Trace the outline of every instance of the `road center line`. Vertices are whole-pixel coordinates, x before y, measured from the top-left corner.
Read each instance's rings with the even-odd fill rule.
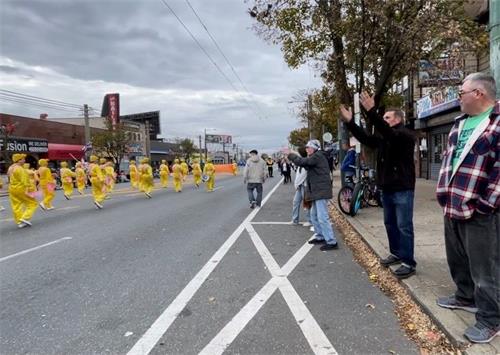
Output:
[[[63,237],[63,238],[44,244],[33,248],[27,249],[23,251],[1,258],[0,257],[0,262],[2,262],[15,257],[28,253],[33,251],[38,250],[51,245],[67,240],[71,240],[73,238],[71,237]]]
[[[127,354],[130,355],[142,355],[149,354],[156,344],[165,333],[197,291],[203,284],[231,247],[237,240],[249,222],[253,219],[260,209],[256,209],[251,212],[217,251],[195,276],[177,296],[145,333],[136,343]],[[281,184],[283,180],[282,178],[267,195],[262,202],[262,207],[268,200]]]

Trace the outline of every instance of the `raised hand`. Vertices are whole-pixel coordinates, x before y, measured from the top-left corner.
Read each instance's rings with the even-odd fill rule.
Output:
[[[353,116],[352,111],[353,110],[349,107],[348,109],[345,105],[341,104],[340,106],[340,110],[341,116],[342,121],[347,123],[351,121]]]
[[[375,102],[373,96],[371,96],[365,91],[363,91],[360,95],[360,102],[366,111],[370,111],[375,105]]]

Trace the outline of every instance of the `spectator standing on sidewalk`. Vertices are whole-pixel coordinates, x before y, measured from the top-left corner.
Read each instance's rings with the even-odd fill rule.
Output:
[[[345,180],[351,182],[349,183],[354,183],[354,178],[356,171],[356,157],[355,144],[350,143],[346,154],[343,160],[341,167],[341,171],[344,172],[345,176]],[[344,145],[345,149],[347,145]]]
[[[407,278],[415,273],[416,263],[414,259],[414,241],[413,212],[415,181],[414,149],[416,140],[414,132],[404,127],[404,113],[399,109],[387,109],[383,116],[379,115],[376,110],[374,99],[365,92],[360,95],[360,101],[363,107],[367,112],[367,117],[381,136],[369,135],[363,129],[354,122],[351,109],[341,105],[341,117],[354,137],[363,144],[369,147],[377,149],[377,183],[382,192],[382,199],[384,211],[384,221],[389,243],[390,255],[379,262],[385,267],[395,264],[401,263],[400,267],[392,272],[399,279]]]
[[[284,158],[282,161],[282,174],[284,177],[284,184],[291,183],[291,170],[292,168],[290,163],[287,158]]]
[[[318,140],[312,139],[306,145],[307,157],[300,157],[298,153],[291,151],[287,158],[292,161],[296,166],[305,168],[307,171],[307,185],[305,191],[306,199],[312,201],[310,216],[315,232],[314,238],[309,241],[310,244],[323,244],[320,249],[323,251],[339,248],[337,242],[330,220],[328,210],[328,202],[332,197],[332,183],[328,161],[324,152],[320,149],[321,145]]]
[[[458,94],[463,115],[457,118],[449,134],[447,147],[444,154],[437,187],[437,200],[444,210],[445,242],[448,265],[457,289],[454,295],[440,298],[436,301],[440,306],[453,309],[457,308],[472,312],[476,311],[476,324],[467,328],[464,335],[472,342],[483,343],[491,341],[496,335],[500,335],[500,221],[499,217],[500,187],[500,101],[495,106],[496,86],[493,76],[483,73],[473,73],[465,78]]]
[[[302,167],[298,167],[295,177],[294,185],[295,187],[295,193],[293,201],[292,216],[292,224],[299,225],[300,209],[302,208],[304,193],[305,185],[307,177],[307,173],[306,169]],[[310,210],[305,208],[306,212],[306,219],[308,221],[303,224],[306,226],[310,226]],[[299,153],[302,157],[306,157],[306,152],[299,150]]]
[[[258,156],[258,151],[254,149],[250,151],[250,158],[247,160],[244,172],[244,183],[247,184],[247,188],[248,196],[250,204],[250,208],[260,207],[262,200],[263,184],[267,177],[267,165],[265,161]],[[255,197],[254,191],[256,191],[256,195]]]

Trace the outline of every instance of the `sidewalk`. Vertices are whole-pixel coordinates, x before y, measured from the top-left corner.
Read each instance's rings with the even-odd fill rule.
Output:
[[[435,198],[436,181],[417,179],[416,185],[414,209],[415,257],[418,264],[416,275],[402,281],[413,297],[449,337],[451,341],[458,345],[470,344],[462,335],[466,327],[474,323],[474,316],[467,312],[459,310],[454,311],[444,309],[436,305],[436,298],[454,293],[455,288],[449,272],[445,254],[443,218],[442,211]],[[386,233],[383,221],[383,208],[369,207],[360,210],[355,217],[346,216],[348,221],[378,256],[384,257],[389,253]],[[500,337],[496,336],[490,344],[481,345],[475,344],[465,350],[465,354],[500,354]],[[333,190],[335,205],[338,209],[337,198],[337,193],[340,187],[340,173],[337,169],[334,173]]]

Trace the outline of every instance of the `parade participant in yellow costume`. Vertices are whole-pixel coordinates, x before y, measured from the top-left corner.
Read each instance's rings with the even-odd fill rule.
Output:
[[[39,184],[43,194],[43,201],[38,205],[44,210],[50,210],[54,209],[52,202],[55,196],[55,187],[56,183],[51,171],[48,167],[48,159],[40,159],[38,163],[39,165],[38,173],[39,179]]]
[[[143,180],[141,179],[142,171],[144,167],[144,166],[143,162],[144,158],[140,160],[138,167],[138,187],[139,191],[144,192]]]
[[[14,220],[20,229],[32,225],[30,221],[37,207],[37,202],[35,198],[30,196],[28,193],[30,186],[29,176],[24,166],[26,154],[13,154],[12,159],[14,163],[9,169],[9,176],[10,182],[8,192],[9,190],[9,197],[12,208]]]
[[[182,169],[183,177],[183,181],[185,181],[189,173],[189,169],[188,165],[183,158],[182,160],[181,158],[181,162],[180,164]]]
[[[174,159],[174,164],[172,168],[173,178],[174,187],[176,192],[181,192],[182,190],[183,176],[184,178],[182,166],[181,166],[179,159]]]
[[[206,183],[206,187],[208,192],[213,192],[215,183],[215,168],[213,164],[212,163],[211,159],[207,159],[207,163],[205,165],[203,170],[203,174],[208,176],[209,179]]]
[[[84,191],[86,186],[87,181],[87,177],[84,168],[83,170],[83,165],[81,162],[77,162],[75,172],[77,185],[77,189],[80,194],[83,194]]]
[[[103,207],[102,203],[106,196],[105,190],[104,183],[105,178],[101,168],[98,163],[98,157],[94,155],[90,155],[90,162],[89,171],[90,179],[92,186],[92,194],[94,199],[94,203],[98,209],[102,209]]]
[[[236,176],[238,171],[238,167],[236,162],[233,162],[232,165],[232,171],[234,176]]]
[[[192,166],[192,169],[195,187],[198,189],[202,179],[202,171],[198,160],[195,160]]]
[[[167,188],[168,186],[169,173],[170,173],[166,160],[161,160],[162,164],[160,166],[160,177],[161,185],[163,188]]]
[[[137,168],[135,160],[131,160],[129,163],[129,170],[131,185],[132,188],[138,188],[139,178],[138,168]]]
[[[73,178],[76,177],[76,174],[68,168],[68,163],[66,162],[61,162],[60,167],[61,165],[60,174],[61,180],[64,193],[64,197],[68,200],[70,200],[73,193],[73,189],[74,187],[73,182]]]
[[[116,179],[116,175],[112,161],[108,161],[103,165],[105,166],[104,171],[105,169],[105,183],[107,190],[108,193],[110,193],[114,190]]]
[[[152,168],[149,163],[149,158],[143,158],[141,161],[141,165],[142,167],[140,171],[141,173],[141,184],[143,188],[143,190],[145,194],[148,198],[152,198],[151,193],[153,189],[154,185],[154,181],[153,172]]]
[[[38,177],[35,170],[31,169],[29,163],[25,163],[24,162],[23,167],[26,171],[29,177],[29,181],[30,185],[28,191],[30,195],[30,196],[35,197],[35,195],[37,191],[37,187]]]

